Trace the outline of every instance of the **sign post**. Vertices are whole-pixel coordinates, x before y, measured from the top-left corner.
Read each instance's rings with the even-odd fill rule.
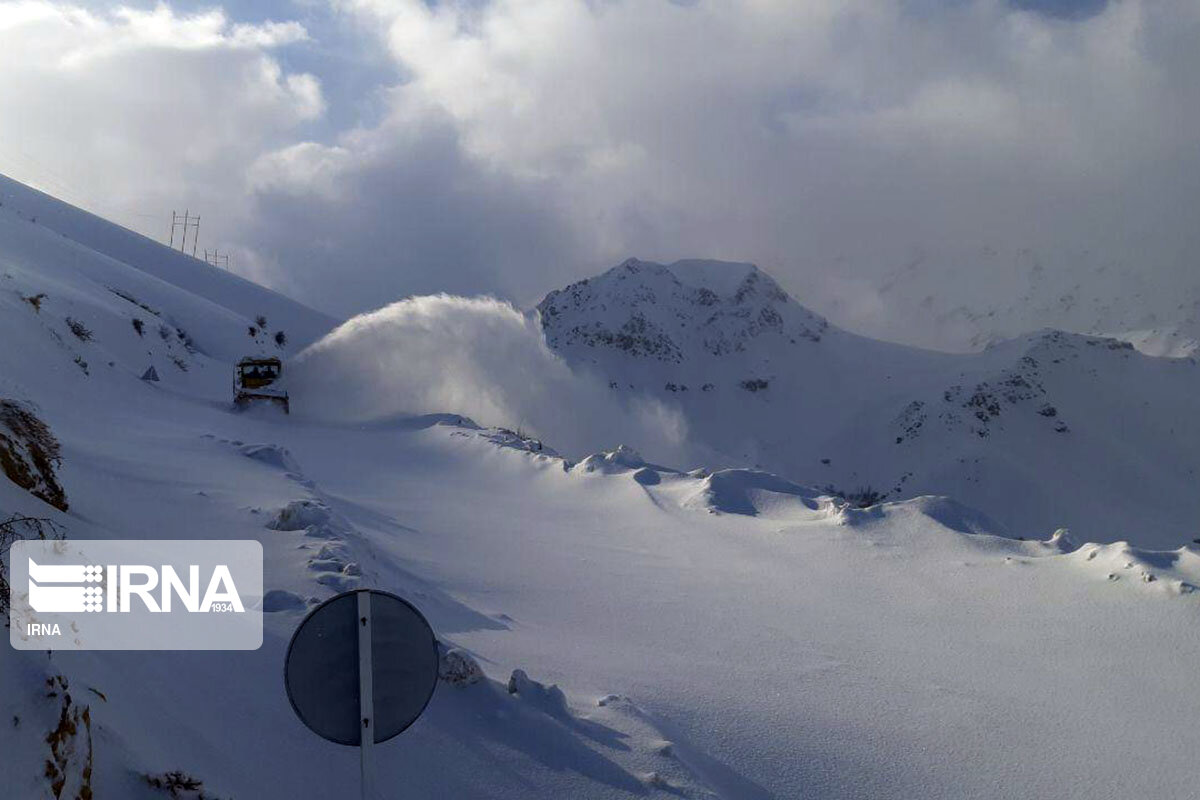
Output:
[[[371,595],[370,591],[357,591],[357,605],[359,618],[358,635],[359,707],[362,720],[362,729],[360,739],[360,760],[362,796],[363,800],[376,800],[375,789],[374,758],[374,720],[373,689]]]
[[[377,590],[356,590],[336,595],[315,608],[299,625],[289,644],[285,665],[285,686],[293,709],[304,724],[320,736],[335,743],[360,748],[362,799],[376,800],[375,747],[405,730],[423,713],[436,687],[439,660],[436,639],[427,621],[415,607],[398,596]]]

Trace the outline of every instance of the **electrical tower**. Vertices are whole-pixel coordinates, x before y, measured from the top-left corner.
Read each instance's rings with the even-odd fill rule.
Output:
[[[204,252],[204,260],[209,264],[216,267],[222,267],[228,271],[230,264],[230,260],[229,253],[221,254],[216,250],[210,251],[206,248]]]
[[[181,252],[186,252],[186,242],[189,230],[192,231],[192,256],[195,257],[200,221],[200,216],[191,217],[188,210],[185,210],[185,215],[179,216],[173,209],[169,247],[174,247],[174,236],[177,228],[182,228],[182,235],[180,248]]]

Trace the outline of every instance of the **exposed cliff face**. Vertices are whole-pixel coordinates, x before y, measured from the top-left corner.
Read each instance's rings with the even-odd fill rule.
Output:
[[[66,494],[55,473],[61,462],[59,443],[45,423],[26,407],[12,400],[2,399],[0,403],[0,468],[9,479],[38,498],[63,511],[68,509]]]

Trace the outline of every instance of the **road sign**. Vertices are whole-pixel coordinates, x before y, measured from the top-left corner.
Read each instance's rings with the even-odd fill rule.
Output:
[[[339,744],[361,747],[364,798],[373,796],[373,745],[389,740],[410,726],[424,712],[436,685],[439,660],[436,639],[427,621],[415,607],[396,595],[376,590],[356,590],[335,596],[315,608],[298,627],[289,644],[285,665],[285,684],[289,699],[300,721],[323,738]]]

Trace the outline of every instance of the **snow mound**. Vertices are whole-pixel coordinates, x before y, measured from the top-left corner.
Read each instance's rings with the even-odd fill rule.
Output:
[[[518,668],[512,672],[507,687],[509,694],[517,695],[540,710],[552,716],[564,719],[569,718],[571,714],[564,692],[556,685],[552,684],[548,686],[530,678],[524,670]]]
[[[478,683],[485,678],[484,672],[475,659],[466,651],[460,648],[444,648],[440,658],[438,675],[440,679],[452,686],[461,688]]]
[[[634,481],[644,486],[651,486],[658,485],[663,480],[660,474],[657,470],[650,467],[644,467],[635,471],[632,476]]]
[[[290,591],[278,589],[274,589],[266,592],[263,597],[262,604],[262,610],[268,613],[306,610],[307,606],[306,601],[296,593]]]
[[[238,447],[238,452],[244,456],[272,467],[295,473],[299,471],[299,467],[286,448],[273,444],[245,444]]]
[[[291,501],[284,507],[278,510],[271,520],[264,526],[269,529],[281,531],[293,531],[306,530],[312,532],[323,530],[330,527],[333,517],[332,510],[324,503],[318,500],[305,498]]]
[[[1047,543],[1065,553],[1078,549],[1079,545],[1075,540],[1068,529],[1064,528],[1059,528],[1051,537]]]
[[[952,498],[941,496],[922,496],[893,505],[904,505],[915,510],[946,528],[959,533],[968,534],[1006,535],[1006,529],[987,515]],[[1060,529],[1049,542],[1057,547],[1062,543],[1064,550],[1071,541],[1069,535],[1065,529]]]
[[[646,462],[638,452],[629,446],[622,444],[615,449],[592,454],[583,459],[574,469],[581,472],[598,472],[604,474],[622,473],[640,469],[646,466]]]
[[[713,513],[726,513],[750,516],[765,515],[798,510],[815,511],[820,509],[819,495],[812,490],[786,480],[770,473],[746,469],[727,469],[714,472],[701,479],[699,488],[683,502],[685,507],[702,507]]]
[[[1200,585],[1200,554],[1187,546],[1167,552],[1137,548],[1124,541],[1107,544],[1086,543],[1075,550],[1069,557],[1076,563],[1112,582],[1128,582],[1176,595],[1193,594]]]
[[[478,437],[498,447],[553,458],[559,457],[558,452],[543,443],[540,439],[504,428],[482,428],[476,425],[469,425],[460,430],[456,430],[450,435],[462,437]]]

